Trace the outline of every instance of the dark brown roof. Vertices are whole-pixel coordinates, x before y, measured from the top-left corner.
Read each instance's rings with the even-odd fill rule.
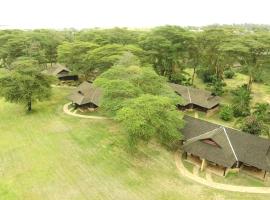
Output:
[[[189,104],[193,104],[204,108],[210,109],[214,107],[219,104],[220,98],[220,97],[211,95],[211,92],[204,90],[186,86],[181,85],[172,83],[170,83],[171,88],[184,99],[183,107]]]
[[[96,106],[100,106],[100,102],[102,97],[102,93],[101,89],[93,86],[94,85],[90,83],[85,81],[76,88],[69,97],[69,98],[72,102],[77,104],[79,105],[83,105],[88,103],[92,103],[96,105]]]
[[[265,170],[270,171],[270,140],[262,138],[230,128],[211,123],[200,119],[192,118],[194,117],[185,116],[186,126],[181,130],[184,136],[186,141],[183,147],[184,150],[188,152],[201,157],[218,164],[227,167],[232,167],[235,162],[239,161],[252,166]],[[214,141],[218,146],[212,145],[204,142],[205,139],[210,139]]]
[[[51,67],[50,63],[48,66],[47,64],[47,68],[44,72],[48,74],[56,76],[60,75],[61,72],[65,72],[69,73],[71,71],[67,68],[65,68],[67,67],[61,64],[57,63],[55,65],[54,63]]]

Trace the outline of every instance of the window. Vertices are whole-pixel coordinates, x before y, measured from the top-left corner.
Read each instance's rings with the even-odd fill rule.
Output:
[[[213,146],[220,147],[215,141],[210,138],[206,139],[200,140],[205,143]]]

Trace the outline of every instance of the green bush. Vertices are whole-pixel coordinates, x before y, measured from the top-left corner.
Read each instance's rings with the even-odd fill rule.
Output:
[[[232,107],[231,107],[227,105],[225,106],[224,106],[220,109],[219,116],[222,120],[226,121],[230,121],[233,117],[233,111]]]
[[[233,70],[229,69],[227,70],[225,70],[224,73],[225,78],[230,79],[231,79],[235,76],[235,72]]]
[[[245,117],[249,115],[250,113],[250,103],[251,99],[252,99],[250,90],[249,90],[247,85],[246,84],[238,87],[234,90],[232,92],[233,97],[232,102],[233,102],[232,105],[234,116],[235,117]]]
[[[263,129],[263,125],[261,121],[255,116],[254,115],[250,115],[245,118],[244,119],[241,127],[243,131],[254,135],[260,135]]]
[[[191,85],[191,80],[188,76],[187,78],[184,73],[176,73],[172,74],[170,78],[170,82],[183,85]]]
[[[213,81],[214,75],[215,77],[214,72],[210,71],[209,69],[201,68],[196,71],[198,72],[196,72],[198,77],[202,80],[203,80],[204,83],[212,83]]]

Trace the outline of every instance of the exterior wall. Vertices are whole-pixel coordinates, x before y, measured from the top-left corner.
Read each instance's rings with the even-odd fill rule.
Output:
[[[96,109],[99,107],[92,103],[88,103],[86,104],[81,105],[75,104],[75,108],[86,109],[91,108]]]
[[[64,76],[59,76],[58,79],[62,81],[77,81],[78,80],[78,76],[76,75],[68,75]]]
[[[215,114],[219,109],[219,105],[216,105],[216,106],[208,110],[207,109],[206,116],[209,117]]]
[[[179,105],[177,105],[178,109],[181,110],[191,110],[189,111],[195,110],[203,112],[207,113],[206,114],[206,116],[210,116],[214,114],[214,113],[218,111],[219,107],[219,105],[214,106],[213,108],[209,109],[193,104],[189,104],[185,106]]]
[[[269,173],[268,173],[264,170],[259,169],[255,167],[247,165],[248,164],[244,164],[240,167],[240,171],[248,175],[255,177],[259,179],[264,180],[268,179]]]
[[[222,166],[220,166],[205,159],[201,159],[200,157],[193,155],[189,153],[186,153],[186,161],[187,161],[199,167],[201,171],[208,171],[216,175],[220,176],[224,176],[226,171],[226,168]],[[183,157],[184,159],[184,155],[182,155]]]

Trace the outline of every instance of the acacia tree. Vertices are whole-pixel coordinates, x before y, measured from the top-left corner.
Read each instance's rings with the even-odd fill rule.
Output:
[[[87,70],[91,71],[95,71],[96,75],[100,74],[111,67],[118,62],[120,58],[122,58],[123,54],[127,52],[129,52],[138,57],[143,58],[143,50],[137,46],[131,45],[130,45],[108,44],[110,45],[105,45],[88,52],[86,59],[86,61],[88,64]]]
[[[37,69],[33,66],[29,66],[26,68],[18,67],[17,69],[11,72],[5,76],[0,78],[0,89],[1,87],[0,94],[8,101],[14,103],[18,103],[25,104],[27,108],[27,112],[32,110],[32,103],[38,101],[42,101],[48,99],[51,95],[51,79],[47,76],[43,74]]]
[[[196,72],[196,71],[198,67],[201,63],[202,57],[202,50],[203,52],[201,41],[201,32],[190,32],[190,35],[188,44],[187,48],[188,52],[188,62],[187,64],[191,66],[193,69],[193,71],[191,81],[191,85],[195,84],[194,83],[194,80]]]
[[[130,44],[136,44],[138,43],[138,39],[141,33],[140,31],[130,30],[129,30],[125,28],[121,28],[115,27],[117,28],[107,29],[88,29],[80,31],[76,34],[76,39],[81,41],[88,42],[92,42],[100,45],[115,44],[127,45]]]
[[[234,60],[239,62],[243,64],[243,65],[247,70],[249,77],[248,85],[248,89],[251,89],[251,87],[256,75],[260,70],[263,63],[269,62],[270,56],[270,36],[269,32],[258,32],[240,32],[235,38],[231,39],[222,45],[221,49],[228,54],[228,57],[234,58]]]
[[[176,101],[178,100],[177,96],[168,87],[165,78],[160,76],[156,74],[154,70],[148,67],[129,66],[129,67],[118,66],[114,66],[99,76],[94,82],[94,84],[102,88],[104,92],[104,97],[102,103],[102,107],[114,115],[119,109],[126,105],[127,100],[138,97],[143,94],[147,94],[167,96]]]
[[[160,75],[168,77],[170,81],[172,75],[177,71],[184,72],[181,69],[181,65],[185,62],[184,60],[186,52],[186,48],[188,43],[189,38],[187,33],[189,32],[181,27],[175,26],[161,26],[163,27],[158,27],[154,29],[150,32],[143,36],[140,43],[141,47],[145,50],[149,57],[149,62],[153,65],[155,69]]]
[[[148,142],[152,139],[156,139],[160,143],[168,147],[172,147],[172,144],[177,141],[181,138],[181,134],[179,130],[184,124],[182,119],[183,115],[175,109],[175,107],[171,99],[167,97],[156,96],[150,95],[143,95],[139,97],[131,100],[130,100],[128,104],[117,113],[117,120],[119,120],[127,132],[128,134],[128,142],[131,148],[135,148],[140,141]]]
[[[202,47],[202,52],[201,50],[202,56],[202,62],[204,66],[206,66],[211,73],[216,76],[217,79],[221,79],[223,78],[223,74],[224,66],[226,66],[227,65],[229,61],[221,48],[221,46],[234,36],[232,32],[233,32],[232,29],[226,28],[215,28],[209,27],[211,28],[206,28],[201,34],[199,39],[201,43]]]

